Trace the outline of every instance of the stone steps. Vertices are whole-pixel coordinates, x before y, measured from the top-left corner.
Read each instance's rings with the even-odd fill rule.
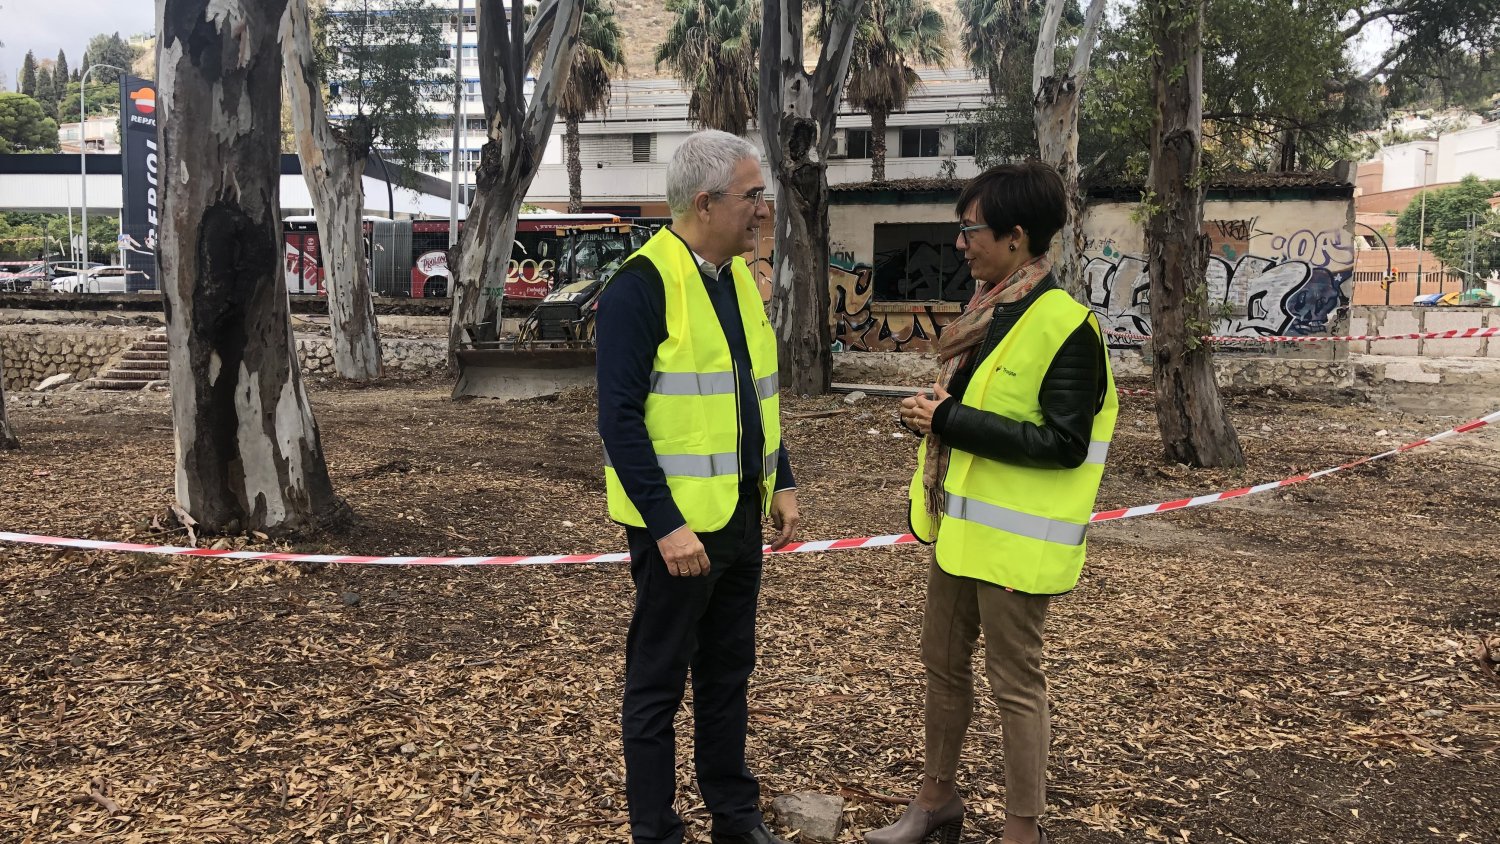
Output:
[[[150,334],[127,350],[113,367],[96,377],[86,382],[85,386],[91,389],[110,390],[142,390],[150,383],[169,380],[168,356],[168,345],[165,333],[158,331]]]

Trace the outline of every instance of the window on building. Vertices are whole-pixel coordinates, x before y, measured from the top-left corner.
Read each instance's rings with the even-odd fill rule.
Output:
[[[847,159],[868,159],[872,157],[873,145],[873,137],[870,129],[848,129],[847,134]]]
[[[979,142],[979,127],[970,125],[958,125],[954,130],[954,156],[972,156],[976,155]]]
[[[579,140],[579,156],[582,164],[591,165],[600,163],[607,165],[634,161],[634,135],[626,134],[581,134]]]
[[[471,117],[467,119],[467,131],[473,133],[483,133],[487,131],[487,126],[484,118],[473,118]]]
[[[466,103],[476,103],[481,101],[481,83],[476,80],[472,81],[465,81],[464,86],[464,98]]]
[[[917,157],[938,157],[940,153],[940,129],[936,127],[909,127],[901,129],[900,156],[908,158]]]
[[[632,153],[631,162],[636,163],[652,163],[655,158],[655,141],[656,137],[654,133],[635,133],[631,136],[632,144]]]
[[[459,168],[461,172],[471,171],[477,168],[480,162],[481,150],[475,149],[459,150]]]
[[[880,301],[966,301],[973,292],[974,283],[961,254],[955,248],[957,224],[884,224],[874,226],[874,243],[878,243],[874,271],[875,300]]]

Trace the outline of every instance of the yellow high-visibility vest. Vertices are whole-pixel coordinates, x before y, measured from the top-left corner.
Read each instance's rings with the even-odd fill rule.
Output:
[[[663,470],[674,501],[691,529],[698,533],[723,529],[734,512],[739,496],[741,428],[735,364],[697,262],[685,243],[668,229],[661,230],[634,254],[651,261],[664,283],[667,338],[656,350],[645,408],[645,425],[659,464]],[[756,285],[743,258],[735,256],[731,266],[739,312],[744,328],[764,437],[764,452],[761,463],[762,512],[768,512],[774,486],[781,440],[779,417],[779,382],[776,340]],[[644,528],[645,522],[623,488],[606,452],[605,471],[608,511],[613,521]]]
[[[1031,468],[988,459],[955,448],[951,451],[944,484],[945,509],[935,529],[926,511],[922,480],[927,444],[920,447],[917,469],[909,488],[910,517],[914,535],[925,543],[936,542],[936,558],[941,568],[952,575],[974,578],[1029,594],[1058,594],[1074,589],[1084,564],[1087,526],[1102,478],[1106,457],[1118,414],[1118,398],[1106,355],[1106,387],[1104,405],[1094,418],[1087,461],[1073,469]],[[1061,289],[1041,293],[992,352],[978,365],[961,401],[965,405],[1023,422],[1044,424],[1039,399],[1042,380],[1064,342],[1085,320],[1099,334],[1100,328],[1092,313]]]

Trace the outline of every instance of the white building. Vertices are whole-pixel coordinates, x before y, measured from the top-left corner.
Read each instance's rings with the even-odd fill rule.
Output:
[[[696,129],[687,115],[689,95],[675,79],[625,79],[614,82],[611,104],[603,114],[590,115],[580,124],[583,194],[588,205],[628,208],[662,200],[665,163],[681,140]],[[887,179],[948,175],[964,177],[976,174],[972,134],[962,128],[967,116],[983,107],[988,95],[988,85],[968,70],[921,70],[922,85],[914,92],[904,112],[889,116],[887,132]],[[461,77],[463,94],[456,110],[452,92],[427,104],[438,117],[429,147],[444,154],[450,164],[457,154],[460,183],[472,186],[482,147],[487,140],[479,77],[476,18],[472,0],[467,0],[461,33],[447,16],[443,32],[450,54],[450,68]],[[870,177],[870,117],[845,107],[839,116],[828,176],[831,184],[868,181]],[[557,120],[543,156],[543,163],[526,201],[547,205],[567,203],[568,187],[563,148],[563,124]],[[433,0],[433,6],[457,11],[453,0]],[[460,115],[457,150],[452,140],[455,112]],[[752,124],[748,137],[759,146],[759,130]],[[448,166],[431,173],[448,180]],[[354,8],[354,0],[339,0],[347,8]]]
[[[1485,179],[1500,179],[1500,122],[1489,122],[1443,134],[1435,140],[1414,141],[1383,148],[1374,160],[1383,164],[1380,188],[1382,192],[1396,191],[1457,182],[1470,174]]]
[[[587,204],[628,206],[661,201],[664,191],[665,164],[682,140],[697,129],[688,115],[689,95],[676,80],[626,80],[615,83],[610,105],[603,114],[591,115],[580,123],[580,156],[582,167],[582,190]],[[948,175],[965,178],[976,174],[973,129],[965,124],[970,115],[982,108],[988,96],[988,85],[967,70],[925,69],[919,73],[922,81],[903,112],[889,115],[886,133],[886,177],[890,180]],[[843,106],[830,147],[829,184],[856,183],[870,181],[871,123],[868,115]],[[568,200],[568,184],[563,149],[562,124],[556,124],[527,200],[545,205]],[[748,137],[761,147],[760,133],[753,122]]]
[[[60,151],[64,153],[78,154],[80,150],[80,137],[86,136],[89,153],[120,153],[120,118],[118,113],[89,117],[83,125],[76,121],[59,125],[58,131]]]

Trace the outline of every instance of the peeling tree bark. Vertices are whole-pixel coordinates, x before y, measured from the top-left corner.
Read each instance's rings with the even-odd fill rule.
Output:
[[[1084,240],[1083,229],[1085,202],[1079,186],[1081,169],[1078,159],[1078,121],[1081,90],[1097,40],[1098,26],[1104,10],[1105,0],[1092,0],[1069,68],[1064,75],[1055,75],[1057,33],[1066,0],[1048,0],[1039,34],[1033,67],[1034,122],[1042,160],[1054,166],[1062,177],[1069,203],[1067,223],[1054,241],[1051,250],[1055,275],[1060,285],[1081,302],[1088,301],[1083,272],[1084,260]]]
[[[318,83],[308,0],[288,0],[280,36],[284,65],[286,88],[305,180],[315,207],[321,240],[335,368],[338,375],[350,380],[371,380],[382,376],[381,349],[370,284],[369,268],[364,255],[362,178],[368,153],[331,125]]]
[[[829,228],[827,198],[827,153],[852,52],[855,24],[865,8],[865,0],[832,0],[826,8],[831,24],[816,67],[810,75],[803,66],[803,5],[801,0],[764,0],[759,93],[759,124],[775,186],[775,249],[770,316],[778,341],[782,388],[794,394],[823,394],[831,383],[830,301],[827,287]]]
[[[482,0],[477,4],[479,70],[489,138],[482,150],[473,201],[470,205],[457,255],[450,259],[450,267],[457,267],[449,337],[449,365],[456,372],[456,350],[466,343],[492,338],[497,332],[498,316],[521,204],[540,165],[577,45],[584,0],[545,0],[528,31],[520,15],[509,21],[501,0]],[[527,72],[543,43],[547,46],[528,106],[522,90]]]
[[[1155,111],[1150,154],[1150,210],[1147,226],[1154,383],[1160,431],[1167,461],[1198,467],[1241,467],[1246,462],[1234,428],[1223,407],[1214,376],[1211,346],[1196,339],[1209,328],[1206,273],[1210,243],[1202,233],[1203,191],[1200,181],[1202,129],[1202,34],[1203,0],[1148,0],[1148,20],[1157,49],[1151,69]]]
[[[3,359],[0,359],[0,450],[13,450],[21,448],[21,444],[8,419],[6,399],[4,385],[4,376]]]
[[[348,518],[349,508],[333,491],[297,364],[284,279],[278,193],[281,54],[275,43],[287,0],[163,0],[158,6],[160,179],[163,189],[160,264],[168,338],[176,457],[177,502],[208,532],[257,529],[275,535],[317,530]]]

